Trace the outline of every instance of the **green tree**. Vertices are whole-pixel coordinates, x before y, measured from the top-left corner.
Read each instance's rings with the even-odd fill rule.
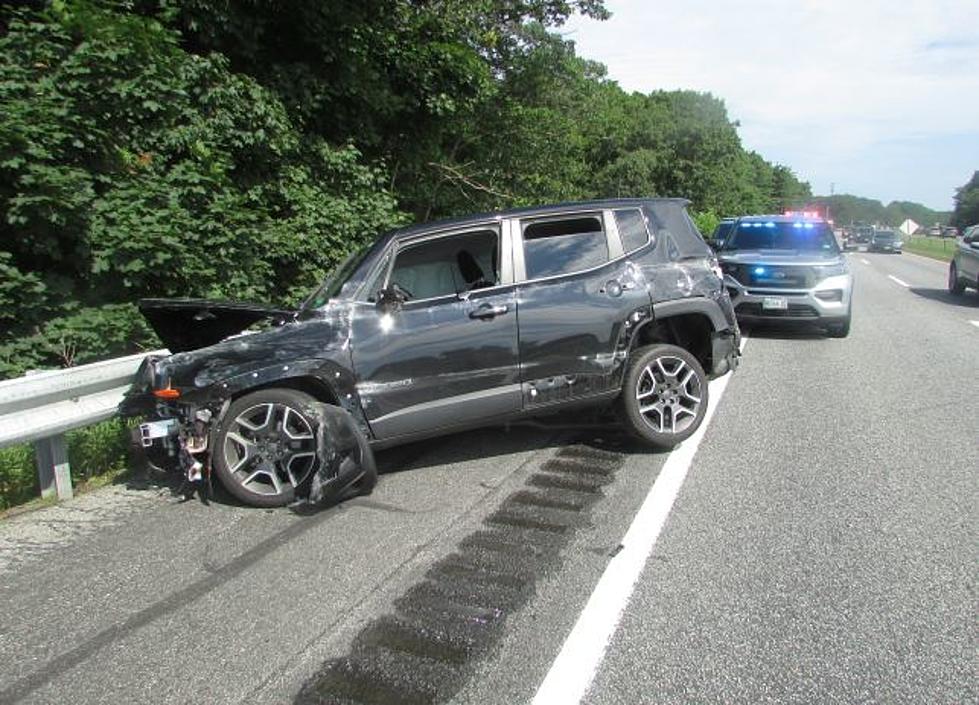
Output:
[[[0,225],[0,298],[9,308],[0,321],[0,374],[10,374],[30,366],[79,362],[156,343],[131,304],[141,296],[199,296],[294,301],[348,250],[398,221],[394,198],[384,189],[383,174],[366,163],[353,145],[335,146],[299,130],[276,95],[248,77],[233,72],[222,55],[197,56],[181,49],[179,35],[151,18],[78,2],[53,4],[48,10],[9,12],[6,33],[0,40],[0,199],[6,219]]]
[[[961,229],[979,223],[979,171],[975,171],[970,180],[956,191],[955,198],[955,207],[950,220],[952,225]]]

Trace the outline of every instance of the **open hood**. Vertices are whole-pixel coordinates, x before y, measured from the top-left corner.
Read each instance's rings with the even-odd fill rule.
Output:
[[[254,304],[198,299],[144,299],[139,302],[139,309],[165,346],[173,353],[189,351],[215,344],[230,336],[243,331],[255,323],[264,320],[288,320],[295,315],[295,311],[273,308]]]

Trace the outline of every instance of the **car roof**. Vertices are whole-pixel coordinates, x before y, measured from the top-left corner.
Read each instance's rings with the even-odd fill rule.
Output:
[[[651,198],[626,198],[574,201],[477,213],[455,218],[449,218],[410,225],[396,230],[394,234],[400,237],[417,232],[446,228],[473,222],[493,220],[499,218],[508,218],[555,214],[573,210],[603,209],[607,208],[652,205],[658,203],[673,203],[685,206],[691,202],[684,198]]]

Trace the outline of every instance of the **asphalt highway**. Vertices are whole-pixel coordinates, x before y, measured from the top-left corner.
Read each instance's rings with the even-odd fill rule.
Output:
[[[672,454],[639,452],[608,429],[549,426],[483,430],[382,452],[381,480],[374,494],[312,516],[239,507],[229,501],[181,503],[157,486],[116,487],[0,523],[0,703],[411,703],[530,703],[560,655],[578,648],[567,640],[606,571],[624,554],[622,540]],[[977,702],[977,567],[979,540],[979,295],[947,296],[944,265],[922,257],[851,253],[856,282],[853,329],[848,339],[831,339],[812,329],[751,329],[741,367],[729,380],[650,555],[617,610],[607,650],[602,650],[582,700],[587,703]],[[446,630],[440,596],[470,617],[464,634]]]

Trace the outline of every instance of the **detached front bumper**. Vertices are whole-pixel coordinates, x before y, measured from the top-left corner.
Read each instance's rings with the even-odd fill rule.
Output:
[[[826,278],[810,289],[795,289],[756,287],[746,287],[729,275],[725,276],[724,283],[732,300],[738,321],[757,321],[831,322],[846,319],[850,313],[853,279],[849,273]]]

